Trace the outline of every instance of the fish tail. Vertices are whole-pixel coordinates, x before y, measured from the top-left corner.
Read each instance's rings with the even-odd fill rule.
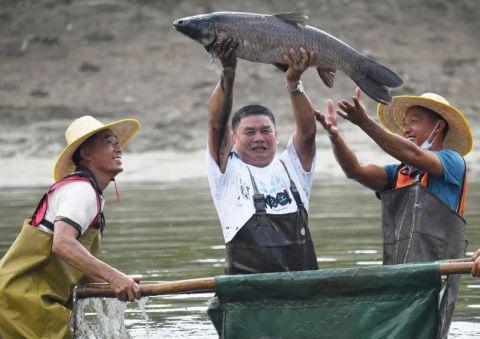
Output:
[[[369,58],[364,78],[355,81],[360,88],[370,97],[378,102],[385,103],[389,103],[391,100],[390,87],[394,88],[400,86],[403,82],[398,75],[388,68]]]
[[[360,80],[355,81],[362,91],[368,95],[371,98],[376,101],[384,104],[388,104],[392,99],[389,88],[377,82],[372,79],[367,77]]]
[[[368,60],[367,76],[388,87],[394,88],[398,87],[403,84],[402,79],[394,72],[385,66],[369,58]]]

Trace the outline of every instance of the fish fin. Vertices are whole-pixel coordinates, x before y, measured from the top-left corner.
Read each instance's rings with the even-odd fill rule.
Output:
[[[327,87],[332,88],[334,83],[334,77],[336,70],[334,69],[326,69],[319,67],[317,67],[317,71],[320,77],[324,83]]]
[[[392,100],[389,87],[399,87],[403,82],[401,78],[395,73],[386,67],[369,58],[364,78],[355,81],[362,91],[363,91],[369,96],[376,101],[387,105]]]
[[[309,20],[307,15],[303,13],[293,12],[282,12],[284,13],[279,13],[272,15],[288,23],[296,26],[301,27],[305,26],[308,22]]]
[[[274,63],[273,65],[278,69],[282,71],[282,72],[286,72],[288,70],[289,66],[287,64],[279,63]]]
[[[371,98],[379,103],[386,104],[390,103],[392,99],[389,88],[383,85],[372,79],[367,77],[355,82],[359,86],[361,90]]]

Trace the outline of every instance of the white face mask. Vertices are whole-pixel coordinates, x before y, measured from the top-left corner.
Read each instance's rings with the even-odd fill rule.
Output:
[[[433,133],[440,122],[440,120],[439,119],[427,138],[422,144],[420,147],[423,149],[429,150],[435,141],[438,134],[436,135],[432,141],[431,143],[429,140]],[[412,172],[413,174],[414,167],[410,165],[406,165],[407,173],[409,176]]]
[[[429,140],[431,137],[436,128],[440,122],[442,120],[439,120],[434,127],[427,138],[422,144],[420,147],[424,149],[429,150],[435,141],[438,135],[438,132],[437,134],[431,142]]]

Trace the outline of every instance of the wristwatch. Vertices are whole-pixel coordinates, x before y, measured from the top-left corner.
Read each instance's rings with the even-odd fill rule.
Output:
[[[301,81],[300,81],[296,84],[298,85],[294,88],[289,88],[287,84],[287,91],[291,94],[300,94],[304,92],[303,86]]]

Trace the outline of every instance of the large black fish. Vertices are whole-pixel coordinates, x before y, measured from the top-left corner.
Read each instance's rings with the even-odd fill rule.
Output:
[[[301,46],[310,51],[314,51],[317,56],[315,66],[324,83],[329,87],[333,87],[333,74],[338,69],[345,73],[369,96],[378,102],[387,103],[391,101],[390,88],[399,87],[403,83],[399,76],[386,67],[363,55],[340,40],[329,34],[314,27],[306,25],[308,17],[301,13],[282,13],[271,15],[235,12],[218,12],[209,14],[198,15],[179,19],[174,22],[175,29],[202,44],[214,56],[214,44],[227,38],[232,38],[234,42],[239,43],[234,54],[239,58],[255,62],[273,64],[281,69],[286,70],[287,66],[281,57],[291,48],[298,50]]]

